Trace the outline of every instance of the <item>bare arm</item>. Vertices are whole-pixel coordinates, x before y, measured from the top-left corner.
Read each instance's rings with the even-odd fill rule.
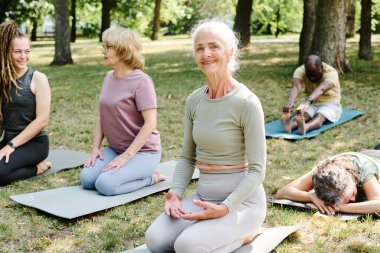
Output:
[[[85,167],[93,166],[95,163],[97,157],[98,157],[102,160],[104,159],[103,156],[101,152],[101,144],[104,137],[104,136],[102,132],[100,121],[100,116],[98,116],[96,120],[96,124],[95,128],[94,137],[92,148],[91,156],[88,159],[85,164]]]
[[[297,98],[301,90],[301,80],[297,78],[293,78],[293,86],[289,94],[288,100],[282,109],[283,112],[290,112],[293,110],[294,106],[294,102]]]
[[[313,188],[312,175],[311,171],[279,189],[276,194],[276,198],[283,199],[287,199],[296,201],[307,202],[312,202],[309,191]]]
[[[366,195],[367,201],[354,203],[351,203],[339,205],[337,209],[341,212],[354,213],[368,214],[372,213],[376,213],[380,214],[380,184],[375,176],[374,176],[363,184],[363,189]]]
[[[323,94],[334,86],[334,83],[328,80],[326,80],[326,81],[322,83],[310,94],[309,98],[313,101],[317,100]]]
[[[104,137],[103,133],[102,132],[100,121],[100,116],[98,116],[96,120],[96,123],[94,137],[92,148],[95,149],[100,149],[102,141]]]
[[[325,204],[323,200],[318,197],[315,192],[311,192],[314,186],[312,180],[312,173],[311,171],[290,183],[279,189],[276,194],[276,198],[283,199],[288,199],[290,200],[310,203],[312,204],[308,204],[310,207],[318,209],[320,212],[325,213],[331,215],[335,214],[334,208]]]
[[[302,85],[301,84],[301,80],[297,78],[293,78],[293,85],[289,95],[287,103],[285,104],[283,108],[283,112],[290,112],[294,106],[294,103],[299,94],[301,90]]]
[[[19,147],[33,138],[45,127],[47,126],[49,117],[50,110],[51,96],[50,89],[47,77],[41,72],[35,71],[31,83],[31,90],[35,96],[36,104],[36,117],[24,130],[11,140],[14,146],[14,147],[7,145],[3,147],[0,151],[0,159],[5,158],[5,162],[8,163],[11,154],[14,152],[15,148]]]
[[[332,88],[334,86],[333,82],[327,80],[318,86],[309,96],[308,100],[304,100],[297,108],[297,113],[304,113],[311,104],[313,100],[314,101],[316,100],[328,90]]]

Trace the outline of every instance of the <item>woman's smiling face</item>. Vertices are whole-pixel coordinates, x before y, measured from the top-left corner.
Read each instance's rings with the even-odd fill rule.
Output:
[[[15,67],[16,71],[27,69],[27,67],[30,57],[30,44],[29,39],[25,37],[20,37],[22,38],[14,38],[12,42],[12,48],[11,55],[14,67]]]
[[[197,65],[202,71],[206,76],[218,73],[222,71],[228,71],[228,62],[230,61],[232,53],[232,49],[229,50],[224,42],[222,37],[219,33],[215,32],[209,27],[205,27],[197,33],[194,43],[194,55],[195,61]]]

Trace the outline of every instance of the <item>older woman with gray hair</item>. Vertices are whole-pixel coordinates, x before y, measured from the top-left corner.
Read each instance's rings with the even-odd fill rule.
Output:
[[[301,177],[279,189],[275,196],[280,199],[286,199],[309,203],[308,205],[324,213],[332,215],[337,212],[356,213],[366,214],[375,213],[380,213],[380,150],[365,150],[361,152],[348,152],[329,157],[321,161],[310,171]]]
[[[251,240],[256,230],[263,224],[266,213],[266,198],[262,183],[265,177],[266,159],[266,143],[264,129],[264,117],[262,107],[258,97],[243,84],[234,79],[233,72],[237,69],[238,41],[233,31],[222,22],[210,21],[198,25],[192,34],[195,63],[205,76],[206,84],[192,93],[187,99],[185,109],[183,149],[175,169],[172,186],[167,194],[164,211],[149,228],[146,234],[146,243],[149,250],[156,253],[167,252],[193,253],[206,252],[231,252]],[[196,193],[182,201],[182,196],[191,179],[195,167],[201,170]]]

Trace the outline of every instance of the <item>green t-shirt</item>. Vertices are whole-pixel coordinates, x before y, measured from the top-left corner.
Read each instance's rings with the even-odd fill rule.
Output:
[[[184,143],[182,152],[174,172],[173,181],[170,191],[175,193],[181,197],[190,181],[194,170],[196,161],[206,162],[211,164],[230,165],[235,165],[248,163],[248,173],[245,178],[223,203],[231,210],[252,194],[263,181],[265,177],[266,159],[266,142],[265,135],[264,116],[261,104],[257,96],[250,91],[245,85],[240,84],[225,96],[217,99],[211,99],[207,97],[208,86],[204,86],[195,91],[187,98],[185,110],[184,125]]]
[[[365,200],[365,194],[363,190],[363,184],[367,181],[373,177],[376,177],[380,184],[380,160],[376,158],[370,156],[359,152],[346,152],[338,155],[334,156],[334,158],[341,156],[348,155],[352,157],[351,159],[354,165],[357,169],[359,174],[358,183],[358,190],[357,201]]]

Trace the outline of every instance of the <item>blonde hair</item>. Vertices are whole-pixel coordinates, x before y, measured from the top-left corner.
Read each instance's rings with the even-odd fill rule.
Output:
[[[213,20],[209,21],[203,21],[193,28],[191,34],[192,39],[193,43],[193,49],[195,49],[195,39],[200,31],[205,28],[211,28],[213,31],[218,33],[221,37],[224,44],[228,49],[232,49],[233,51],[231,59],[228,64],[228,68],[232,74],[237,71],[239,67],[238,61],[239,53],[239,37],[237,33],[236,33],[224,23],[220,21]]]
[[[142,70],[144,67],[144,58],[141,53],[142,49],[142,45],[140,36],[134,31],[130,29],[118,27],[119,28],[109,28],[102,33],[102,39],[104,43],[110,43],[113,47],[117,54],[129,67]]]
[[[7,21],[0,24],[0,70],[1,74],[0,79],[0,122],[4,121],[3,120],[3,116],[1,112],[1,108],[4,97],[7,103],[11,101],[10,95],[11,85],[15,86],[17,92],[20,88],[17,83],[17,73],[13,63],[12,57],[13,41],[16,38],[27,38],[26,34],[19,30],[15,22],[11,21]]]

